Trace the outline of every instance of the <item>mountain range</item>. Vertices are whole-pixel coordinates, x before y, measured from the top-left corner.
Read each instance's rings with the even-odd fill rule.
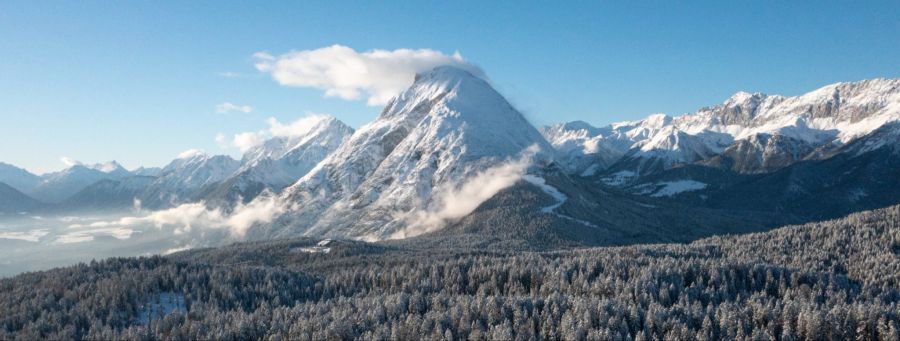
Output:
[[[61,171],[38,176],[11,165],[0,163],[0,183],[7,185],[4,193],[13,190],[37,203],[26,207],[50,212],[88,210],[118,210],[139,205],[143,208],[156,209],[168,208],[185,203],[201,201],[223,206],[233,205],[238,201],[248,201],[265,191],[277,192],[307,172],[345,140],[354,131],[350,127],[332,117],[322,116],[307,130],[290,136],[274,137],[248,151],[240,162],[225,155],[209,155],[199,150],[185,151],[163,168],[140,168],[128,171],[114,161],[96,165],[74,165]],[[20,212],[24,206],[1,205],[0,212]]]
[[[440,246],[449,242],[470,245],[515,244],[534,249],[554,245],[599,245],[691,240],[714,234],[759,231],[789,223],[801,223],[900,203],[900,79],[879,79],[833,84],[796,97],[739,92],[720,104],[676,117],[656,113],[644,119],[596,127],[581,121],[536,128],[483,77],[455,67],[445,66],[417,75],[413,84],[390,101],[374,121],[356,130],[331,117],[320,117],[311,128],[295,136],[276,136],[247,151],[240,160],[188,150],[163,168],[127,171],[115,162],[97,165],[76,165],[59,172],[39,176],[0,162],[0,211],[118,209],[136,206],[158,210],[196,201],[228,211],[261,196],[274,197],[287,208],[273,223],[253,225],[249,237],[263,239],[302,235],[369,240],[408,239]]]

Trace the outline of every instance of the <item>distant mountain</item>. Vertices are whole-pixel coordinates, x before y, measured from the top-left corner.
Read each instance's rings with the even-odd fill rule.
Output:
[[[77,164],[62,171],[38,177],[12,165],[0,164],[0,178],[10,179],[28,190],[22,191],[50,204],[41,207],[45,209],[68,211],[129,208],[139,203],[143,207],[154,209],[165,208],[184,203],[204,201],[210,206],[229,208],[242,200],[246,203],[265,191],[276,192],[300,178],[349,138],[354,130],[333,117],[322,116],[315,119],[306,131],[293,133],[289,136],[276,136],[248,151],[240,161],[221,155],[211,156],[197,150],[190,150],[183,153],[163,168],[147,168],[141,167],[129,172],[114,161],[93,165]]]
[[[154,177],[159,175],[159,174],[162,170],[162,168],[158,167],[140,167],[131,171],[132,175],[145,176],[150,176]]]
[[[548,160],[552,157],[552,148],[531,124],[485,81],[469,72],[453,67],[440,67],[418,76],[412,86],[393,99],[375,121],[357,130],[350,139],[309,173],[285,190],[284,198],[297,207],[276,225],[277,234],[305,234],[375,239],[382,239],[403,231],[410,222],[408,214],[415,211],[432,209],[439,204],[435,194],[440,188],[457,185],[485,169],[508,161],[533,146],[540,151],[536,158]]]
[[[0,212],[7,213],[16,213],[25,211],[29,211],[40,208],[44,205],[43,204],[12,187],[4,183],[0,182]]]
[[[146,190],[156,179],[156,177],[135,175],[115,180],[111,179],[105,179],[97,182],[76,193],[54,207],[60,210],[93,210],[120,209],[126,207],[130,207],[135,205],[135,199],[139,199]]]
[[[21,192],[31,192],[41,181],[40,177],[27,171],[27,170],[8,164],[0,162],[0,182],[4,183],[12,187]]]
[[[306,174],[347,140],[353,134],[353,129],[342,122],[330,116],[313,117],[308,129],[289,136],[276,136],[247,151],[242,158],[240,168],[231,176],[225,180],[207,187],[197,197],[214,206],[228,206],[238,202],[248,202],[264,191],[276,193],[286,186],[291,184]]]
[[[102,164],[90,165],[77,164],[58,172],[51,173],[43,175],[39,184],[27,193],[34,198],[44,202],[54,204],[59,203],[81,190],[101,180],[114,179],[119,179],[132,175],[115,161]]]
[[[109,174],[114,177],[125,177],[133,174],[127,170],[116,161],[109,161],[109,162],[93,164],[88,164],[82,165],[88,168],[96,170],[104,173]]]
[[[181,154],[161,170],[155,180],[146,187],[139,198],[144,206],[152,208],[161,208],[192,201],[200,189],[224,180],[233,174],[240,166],[240,162],[224,155],[212,156],[197,150],[190,150]]]
[[[770,172],[802,160],[821,157],[821,148],[837,147],[869,134],[887,123],[900,120],[900,79],[877,79],[857,82],[833,84],[800,96],[792,97],[739,92],[720,105],[702,109],[693,114],[673,118],[662,115],[653,115],[643,120],[613,124],[602,128],[595,128],[582,122],[558,125],[542,129],[545,137],[564,152],[564,158],[559,161],[573,173],[586,173],[627,174],[647,174],[666,170],[676,166],[698,162],[711,166],[724,167],[739,173],[761,173]]]

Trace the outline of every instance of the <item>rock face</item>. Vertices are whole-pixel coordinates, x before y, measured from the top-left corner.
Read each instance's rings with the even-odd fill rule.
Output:
[[[431,209],[440,204],[435,198],[438,191],[454,186],[483,170],[510,161],[529,148],[539,150],[535,157],[538,161],[550,159],[552,148],[531,124],[485,81],[466,71],[452,67],[438,67],[430,72],[418,75],[413,85],[390,102],[375,121],[361,128],[343,145],[308,174],[286,190],[284,197],[298,206],[282,223],[285,227],[278,233],[335,236],[375,239],[383,239],[403,230],[407,226],[410,212]]]

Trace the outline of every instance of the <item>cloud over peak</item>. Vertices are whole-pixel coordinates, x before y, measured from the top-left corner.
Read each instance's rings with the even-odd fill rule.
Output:
[[[83,164],[81,162],[69,157],[60,157],[60,161],[67,167],[70,167]]]
[[[453,65],[480,74],[481,70],[464,60],[458,52],[451,55],[429,49],[417,49],[375,50],[358,52],[348,46],[333,45],[328,47],[310,50],[294,51],[276,56],[263,52],[254,53],[256,69],[270,74],[275,81],[282,85],[300,87],[310,87],[324,90],[327,97],[336,97],[347,100],[357,100],[365,97],[368,105],[376,106],[385,104],[394,96],[410,85],[417,73],[424,72],[442,65]]]
[[[310,113],[290,123],[282,123],[273,117],[269,117],[266,121],[269,126],[267,130],[245,132],[239,133],[234,135],[231,141],[231,145],[237,148],[243,153],[255,147],[264,143],[266,139],[274,137],[290,138],[299,137],[306,135],[317,125],[332,116],[322,114]],[[224,134],[220,133],[214,138],[217,144],[222,147],[227,145],[227,140]]]

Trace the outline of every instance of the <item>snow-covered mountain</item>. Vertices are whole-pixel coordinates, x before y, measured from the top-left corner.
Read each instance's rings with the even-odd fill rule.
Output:
[[[240,162],[225,155],[209,155],[199,150],[192,149],[182,153],[162,169],[156,178],[146,189],[139,198],[143,205],[150,207],[165,207],[181,203],[192,201],[196,191],[203,187],[224,180],[233,174],[240,166]]]
[[[114,160],[109,162],[91,165],[77,164],[58,172],[50,173],[41,176],[41,182],[31,190],[25,193],[40,201],[47,203],[58,203],[89,186],[101,180],[114,179],[119,179],[132,175]]]
[[[107,179],[101,180],[90,185],[69,197],[54,207],[55,209],[62,210],[76,211],[81,210],[112,210],[132,207],[135,203],[135,199],[139,199],[156,178],[151,176],[134,175],[118,179]]]
[[[201,151],[192,149],[182,153],[163,168],[138,168],[130,172],[114,161],[96,164],[76,164],[62,171],[38,176],[11,165],[0,164],[0,179],[17,185],[11,187],[42,202],[52,204],[41,206],[46,209],[62,210],[97,209],[116,209],[132,207],[137,199],[145,208],[158,209],[190,202],[205,201],[210,206],[231,207],[241,199],[247,202],[266,190],[276,192],[300,178],[350,137],[353,129],[332,117],[316,116],[304,131],[291,130],[289,134],[274,137],[247,152],[240,162],[224,155],[208,155]]]
[[[113,177],[125,177],[133,174],[127,170],[117,162],[115,160],[103,163],[91,164],[83,164],[86,168],[92,169],[108,174]]]
[[[673,118],[658,114],[639,121],[618,123],[598,129],[580,121],[541,129],[545,137],[564,153],[560,161],[570,172],[590,175],[598,171],[610,174],[647,174],[680,165],[698,162],[722,166],[741,173],[759,173],[772,171],[801,160],[823,155],[823,148],[833,149],[870,133],[887,123],[900,120],[900,79],[877,79],[864,81],[832,84],[800,96],[792,97],[755,93],[739,92],[720,105],[704,108],[695,113]]]
[[[296,206],[280,223],[287,226],[281,234],[305,233],[309,235],[319,235],[382,239],[401,231],[409,222],[409,213],[431,209],[440,204],[435,198],[440,189],[456,186],[479,172],[515,158],[530,147],[540,149],[535,159],[549,159],[553,149],[532,125],[484,80],[464,70],[445,66],[417,76],[412,86],[394,98],[385,108],[376,120],[357,130],[350,139],[310,172],[285,191],[283,197]]]
[[[301,235],[379,240],[443,232],[469,239],[475,231],[480,238],[525,234],[537,242],[551,235],[561,240],[641,239],[651,233],[664,240],[726,232],[748,232],[783,223],[798,222],[900,203],[898,168],[900,164],[900,80],[883,79],[830,85],[796,98],[739,92],[721,104],[678,117],[655,114],[641,120],[616,123],[599,128],[580,121],[546,127],[538,131],[479,75],[453,67],[440,67],[416,76],[414,83],[390,102],[374,121],[355,131],[332,117],[319,117],[287,135],[270,130],[272,138],[246,152],[240,161],[190,149],[162,169],[140,168],[130,172],[114,162],[92,165],[77,164],[60,172],[40,176],[0,163],[0,181],[15,184],[1,188],[0,209],[16,213],[20,208],[119,209],[138,203],[152,210],[192,202],[225,209],[222,214],[250,214],[238,206],[268,192],[276,193],[275,222],[253,226],[247,237],[264,238]]]
[[[232,205],[239,201],[248,202],[264,191],[277,192],[296,181],[311,170],[320,162],[333,152],[352,135],[353,129],[332,116],[319,116],[310,118],[309,127],[303,131],[295,132],[288,136],[276,136],[249,150],[243,156],[240,168],[227,179],[207,189],[199,197],[215,206],[225,206]]]

